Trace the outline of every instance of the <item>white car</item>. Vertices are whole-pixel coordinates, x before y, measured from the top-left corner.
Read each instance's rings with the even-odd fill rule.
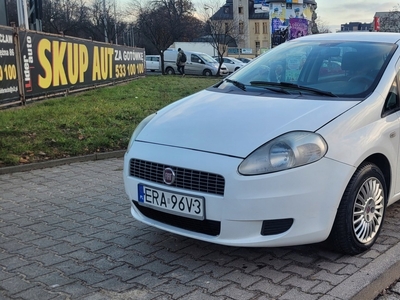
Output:
[[[387,206],[400,199],[400,106],[399,102],[400,34],[369,32],[311,35],[286,42],[257,58],[255,62],[229,76],[214,86],[173,103],[145,118],[134,131],[125,156],[123,178],[133,217],[146,224],[174,233],[199,240],[226,245],[252,247],[278,247],[324,242],[338,252],[357,254],[370,248],[378,238],[384,219]],[[329,61],[340,62],[341,72],[326,67]]]
[[[250,62],[251,62],[252,59],[243,57],[238,57],[237,59],[246,64]]]
[[[152,72],[156,71],[160,71],[161,70],[160,65],[161,62],[160,55],[146,55],[146,70],[150,70]]]
[[[223,60],[223,64],[226,66],[229,71],[229,73],[232,73],[236,71],[242,67],[246,65],[247,64],[235,58],[231,57],[223,57],[222,60]],[[214,60],[215,58],[219,63],[220,59],[218,56],[217,56],[214,56]]]

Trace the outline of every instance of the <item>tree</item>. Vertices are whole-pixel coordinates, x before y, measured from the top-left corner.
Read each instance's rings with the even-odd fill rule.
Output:
[[[108,42],[112,40],[114,36],[112,36],[113,28],[111,23],[115,23],[111,21],[112,17],[111,10],[112,12],[112,8],[110,4],[106,4],[103,0],[94,0],[90,8],[91,13],[90,17],[90,21],[92,25],[89,29],[91,33],[91,37],[95,40]]]
[[[42,21],[43,31],[58,34],[62,33],[66,35],[87,38],[86,33],[86,29],[89,24],[88,20],[89,11],[83,0],[43,0],[42,5],[43,13],[43,17]]]
[[[316,33],[331,33],[331,30],[326,26],[324,21],[319,18],[315,20],[316,32],[312,32],[315,34]]]
[[[194,6],[190,0],[154,0],[142,2],[135,0],[130,3],[131,10],[136,19],[133,27],[138,36],[138,41],[144,45],[146,49],[151,49],[161,56],[161,67],[164,74],[164,51],[168,49],[174,42],[179,40],[184,41],[190,40],[192,34],[196,34],[197,28],[202,27],[197,19],[193,17]]]
[[[208,41],[216,51],[219,59],[219,68],[217,74],[219,77],[219,72],[223,62],[223,56],[227,53],[228,45],[232,43],[234,44],[238,43],[242,39],[242,35],[246,32],[246,28],[244,28],[244,22],[234,17],[233,12],[229,13],[225,13],[232,8],[228,6],[226,7],[217,2],[212,2],[212,4],[203,3],[203,17],[206,21],[206,36]]]
[[[397,5],[397,6],[393,8],[394,9],[386,13],[382,13],[379,19],[380,29],[380,31],[385,32],[400,32],[400,10],[399,12],[400,5]]]

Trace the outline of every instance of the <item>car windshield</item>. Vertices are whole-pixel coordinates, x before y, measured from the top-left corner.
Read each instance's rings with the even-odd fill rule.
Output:
[[[235,58],[230,58],[232,61],[238,64],[242,64],[243,62]]]
[[[200,56],[203,60],[204,61],[210,63],[214,63],[216,62],[215,59],[210,56],[210,55],[202,53],[203,54],[198,54],[198,56]]]
[[[299,41],[286,42],[257,58],[256,63],[251,64],[239,70],[229,77],[229,81],[225,81],[220,87],[221,89],[226,84],[240,83],[241,90],[263,89],[270,92],[285,94],[315,94],[336,97],[356,98],[368,96],[378,83],[383,72],[394,52],[396,46],[392,44],[368,42],[346,41]]]

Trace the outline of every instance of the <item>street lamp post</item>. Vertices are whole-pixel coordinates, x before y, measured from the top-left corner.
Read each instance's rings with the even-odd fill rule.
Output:
[[[27,8],[27,4],[26,0],[19,0],[17,1],[18,17],[18,22],[20,27],[24,27],[25,29],[29,29],[28,14]]]
[[[104,28],[105,42],[108,43],[107,28],[106,10],[105,0],[103,0],[103,13],[104,17],[103,15],[104,19],[103,19],[104,21]]]
[[[117,22],[116,7],[116,1],[114,0],[114,15],[115,21],[114,19],[115,25],[115,44],[118,45],[117,32]]]
[[[212,14],[210,18],[209,17],[210,23],[211,32],[213,35],[213,27],[211,18],[214,16],[214,11],[213,7],[206,4],[204,4],[204,10],[208,11],[206,10],[210,9]],[[213,47],[214,49],[213,48],[214,55],[215,57],[215,47]]]

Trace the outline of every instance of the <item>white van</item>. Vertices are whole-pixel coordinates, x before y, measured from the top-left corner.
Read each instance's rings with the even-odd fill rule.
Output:
[[[209,76],[216,75],[218,70],[219,64],[216,60],[206,53],[189,51],[184,51],[186,55],[187,59],[185,67],[185,74],[198,75]],[[173,49],[169,49],[164,52],[164,63],[165,73],[170,75],[178,73],[176,62],[178,51]],[[220,70],[220,75],[224,76],[229,74],[228,70],[223,63]]]

